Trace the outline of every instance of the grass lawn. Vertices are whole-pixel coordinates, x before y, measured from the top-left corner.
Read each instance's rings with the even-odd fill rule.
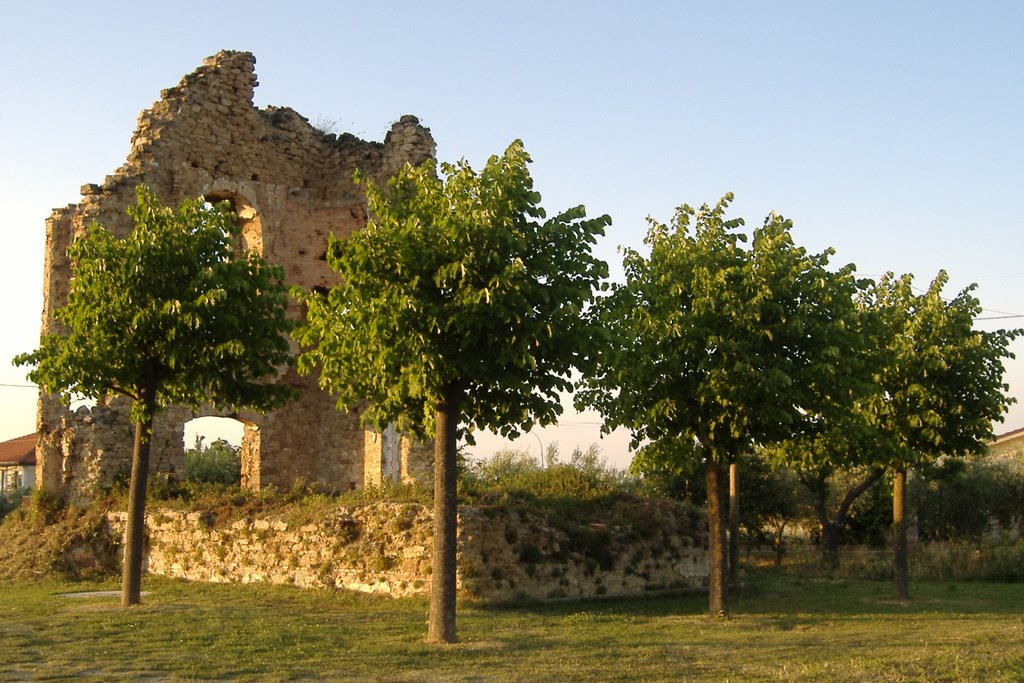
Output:
[[[704,615],[706,597],[692,596],[496,608],[460,604],[458,645],[425,645],[427,602],[420,599],[393,600],[333,591],[307,591],[284,587],[192,584],[145,576],[143,606],[123,611],[115,598],[58,598],[61,592],[117,589],[117,585],[52,581],[0,583],[0,680],[195,680],[562,681],[791,680],[820,681],[1024,681],[1024,584],[922,583],[912,585],[913,602],[906,607],[892,600],[889,583],[801,578],[760,574],[749,579],[743,593],[732,596],[733,618],[713,621]]]

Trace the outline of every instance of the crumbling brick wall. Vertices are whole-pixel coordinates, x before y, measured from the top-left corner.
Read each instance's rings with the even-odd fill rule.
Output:
[[[405,163],[420,163],[434,154],[435,145],[429,131],[412,116],[401,116],[381,143],[323,133],[291,108],[253,106],[255,57],[247,52],[221,51],[175,86],[161,92],[161,99],[140,114],[127,162],[100,185],[84,185],[82,202],[55,210],[46,222],[43,333],[59,331],[52,313],[66,302],[70,269],[66,251],[74,237],[95,221],[117,235],[126,235],[133,225],[125,209],[133,203],[136,185],[148,184],[164,204],[176,205],[186,198],[202,196],[211,201],[230,201],[242,224],[242,244],[284,268],[287,283],[307,288],[332,286],[337,280],[324,259],[328,234],[345,237],[367,224],[366,199],[352,179],[356,168],[382,184]],[[230,416],[243,421],[243,485],[255,488],[271,485],[287,487],[298,481],[346,490],[381,480],[379,436],[363,429],[357,415],[337,411],[332,398],[317,387],[315,378],[298,376],[292,369],[283,369],[276,380],[297,389],[300,398],[280,410],[264,414],[248,412]],[[50,492],[71,499],[88,496],[94,487],[129,467],[131,448],[125,400],[108,400],[89,410],[74,412],[55,396],[42,394],[38,411],[40,485]],[[159,415],[154,426],[152,464],[157,471],[181,470],[183,423],[199,415],[174,407]],[[405,443],[400,470],[408,480],[429,480],[430,450]],[[295,301],[289,314],[297,318],[303,313]],[[201,415],[219,414],[207,409]]]

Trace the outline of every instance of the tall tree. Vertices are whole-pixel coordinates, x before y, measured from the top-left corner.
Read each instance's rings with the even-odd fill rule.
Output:
[[[647,441],[648,457],[691,459],[702,464],[706,474],[710,533],[709,613],[726,615],[728,611],[726,574],[725,471],[740,455],[761,444],[783,439],[845,391],[851,376],[844,351],[854,344],[847,321],[854,312],[853,298],[858,286],[850,265],[835,273],[827,268],[831,250],[813,256],[794,244],[790,234],[791,222],[773,213],[754,233],[750,248],[743,247],[742,220],[724,218],[733,195],[726,195],[715,207],[678,208],[671,227],[652,221],[645,241],[651,255],[625,250],[625,280],[595,307],[595,322],[607,331],[606,342],[597,352],[598,369],[583,379],[578,404],[596,408],[604,415],[606,427],[625,426],[632,430],[634,448]]]
[[[136,224],[128,236],[120,240],[95,223],[68,248],[72,267],[67,304],[53,314],[66,331],[42,337],[38,350],[15,357],[15,364],[36,366],[28,376],[47,391],[97,398],[116,392],[132,399],[131,418],[135,425],[122,588],[122,606],[138,605],[140,597],[146,489],[153,417],[160,408],[171,404],[197,407],[209,402],[218,407],[267,409],[280,405],[291,396],[291,389],[269,381],[289,360],[287,296],[280,268],[271,266],[253,252],[236,254],[237,218],[226,205],[211,207],[198,200],[187,200],[176,210],[162,206],[148,187],[138,187],[136,204],[127,210]]]
[[[547,219],[527,168],[530,158],[517,140],[500,156],[492,156],[478,175],[466,162],[442,165],[440,178],[433,162],[405,167],[384,189],[357,175],[366,190],[372,221],[348,240],[330,239],[327,259],[342,281],[325,294],[308,293],[301,296],[308,306],[308,323],[295,336],[309,350],[299,357],[299,371],[310,372],[319,367],[321,385],[339,396],[339,408],[369,401],[365,419],[378,426],[390,422],[435,440],[434,548],[428,640],[435,642],[455,641],[456,527],[456,435],[474,429],[491,429],[510,436],[537,423],[550,424],[561,412],[560,393],[571,390],[570,372],[584,369],[592,331],[582,314],[607,272],[607,265],[590,254],[593,245],[610,221],[607,215],[587,220],[582,206]]]
[[[894,583],[897,599],[909,599],[905,494],[907,468],[943,457],[982,452],[994,420],[1000,420],[1013,399],[1007,396],[1007,386],[1003,383],[1004,359],[1013,357],[1007,347],[1022,330],[977,331],[973,320],[983,309],[970,286],[948,301],[941,296],[949,276],[942,270],[922,294],[915,294],[912,276],[896,277],[889,273],[867,292],[863,305],[877,317],[879,325],[876,347],[883,358],[876,380],[879,389],[864,409],[889,446],[881,459],[893,472],[893,539]]]

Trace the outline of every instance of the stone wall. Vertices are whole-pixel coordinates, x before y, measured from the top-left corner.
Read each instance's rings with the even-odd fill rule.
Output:
[[[220,52],[172,88],[161,91],[161,99],[140,114],[127,162],[100,184],[84,185],[82,202],[54,211],[46,225],[42,333],[59,332],[52,312],[66,302],[70,269],[66,251],[74,237],[95,221],[117,235],[126,235],[132,226],[125,209],[134,202],[135,186],[147,183],[165,204],[176,205],[186,198],[202,196],[211,201],[229,201],[242,222],[242,245],[259,251],[268,261],[284,266],[287,283],[307,288],[332,286],[337,280],[325,261],[327,235],[347,236],[367,224],[366,198],[352,180],[356,168],[382,184],[406,162],[419,163],[432,156],[436,147],[429,131],[412,116],[401,116],[381,143],[323,133],[292,109],[281,107],[255,108],[255,57],[246,52]],[[362,428],[356,415],[337,412],[333,398],[318,389],[315,379],[282,369],[276,380],[294,387],[301,397],[277,412],[230,414],[245,424],[242,483],[254,489],[271,484],[287,488],[297,481],[348,490],[381,479],[380,464],[366,455],[376,435]],[[127,412],[124,402],[111,401],[84,415],[73,412],[55,396],[41,395],[38,414],[40,486],[68,500],[87,496],[106,477],[129,466],[132,438],[126,438]],[[174,408],[159,417],[154,429],[153,463],[156,471],[180,470],[183,461],[182,424],[196,415]],[[408,460],[399,468],[411,480],[430,470],[431,450],[408,443],[400,450]],[[297,318],[303,314],[295,301],[289,314]]]
[[[399,597],[429,593],[432,539],[431,509],[421,504],[383,502],[365,506],[336,508],[314,521],[278,515],[225,521],[212,512],[151,511],[147,518],[148,537],[146,571],[195,581],[290,584],[302,587],[334,587]],[[459,512],[458,587],[462,595],[495,602],[526,598],[551,599],[638,595],[651,591],[705,586],[708,572],[704,513],[684,504],[660,501],[644,501],[631,504],[631,512],[617,523],[570,524],[535,513],[504,507],[461,507]],[[116,533],[123,533],[125,513],[110,516]]]
[[[46,463],[54,469],[43,469],[44,475],[68,485],[62,490],[68,501],[77,504],[87,503],[95,486],[110,483],[121,477],[127,480],[131,464],[130,457],[134,439],[134,428],[129,419],[130,403],[123,397],[111,397],[90,408],[83,406],[75,410],[65,409],[53,412],[55,418],[49,431],[40,434],[36,449],[38,466],[42,464],[41,451],[48,455]],[[167,418],[185,413],[181,410],[162,414],[153,424],[151,471],[173,473],[181,470],[182,462],[183,422]]]

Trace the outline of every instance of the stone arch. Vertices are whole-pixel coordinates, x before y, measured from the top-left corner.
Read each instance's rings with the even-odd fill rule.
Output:
[[[244,427],[245,421],[233,415],[209,414],[200,414],[184,421],[183,445],[186,450],[194,446],[197,437],[204,437],[204,443],[209,443],[217,439],[223,439],[236,446],[240,444],[244,435]]]
[[[238,218],[238,224],[241,229],[240,240],[238,246],[240,252],[252,250],[261,256],[265,256],[264,234],[262,222],[258,210],[246,196],[236,190],[221,187],[204,192],[204,199],[212,204],[227,201]]]

